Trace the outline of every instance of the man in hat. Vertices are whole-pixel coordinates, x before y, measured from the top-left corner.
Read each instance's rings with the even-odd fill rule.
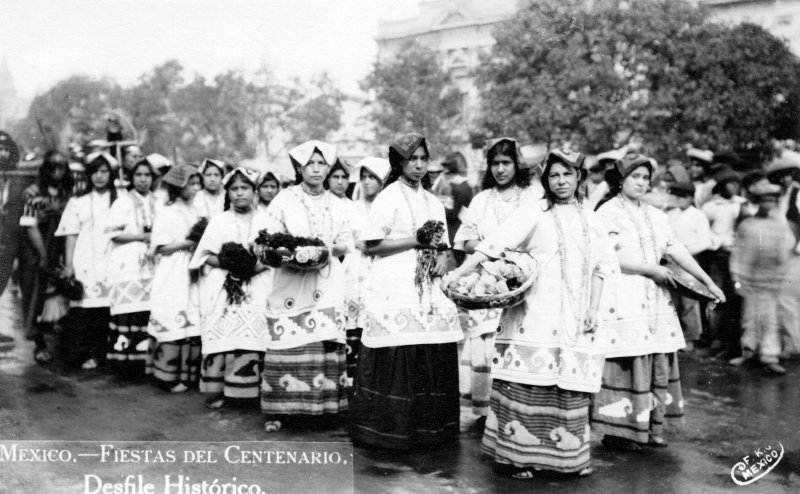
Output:
[[[800,283],[796,282],[800,279],[800,153],[785,150],[769,163],[766,169],[768,180],[782,189],[775,211],[776,215],[786,219],[794,237],[795,242],[794,255],[789,259],[785,271],[785,283],[778,297],[780,326],[783,333],[783,344],[784,354],[795,354],[800,353]]]
[[[744,219],[737,228],[730,264],[731,274],[737,291],[744,299],[741,324],[743,331],[741,342],[742,355],[729,361],[733,365],[739,365],[758,356],[761,363],[770,371],[783,376],[787,371],[778,363],[781,350],[781,341],[778,324],[778,297],[783,285],[784,275],[795,244],[794,237],[785,220],[771,213],[776,208],[781,189],[777,185],[761,182],[750,190],[760,208],[755,216]]]
[[[717,350],[722,357],[729,358],[731,352],[738,353],[739,323],[740,304],[734,288],[729,269],[731,250],[734,244],[735,226],[742,204],[747,201],[738,194],[740,186],[740,176],[736,173],[727,169],[714,176],[713,197],[701,208],[709,219],[713,243],[712,251],[709,255],[709,274],[726,295],[728,302],[712,312],[710,319],[710,335],[712,343],[712,350]]]
[[[676,206],[666,211],[671,228],[678,239],[695,259],[712,247],[712,239],[710,226],[707,216],[692,204],[695,191],[694,184],[688,180],[688,174],[683,180],[672,183],[668,188],[670,203]],[[695,342],[699,341],[703,331],[700,301],[671,292],[687,345],[686,350],[692,352]]]
[[[467,161],[460,152],[456,152],[449,155],[442,163],[444,170],[444,176],[450,190],[449,197],[445,203],[445,208],[450,245],[452,245],[457,231],[461,224],[461,219],[465,213],[471,202],[473,195],[472,189],[467,181]],[[459,251],[452,251],[455,258],[456,265],[460,265],[466,255]]]
[[[690,147],[686,153],[690,163],[688,171],[695,186],[695,206],[699,208],[703,206],[712,196],[712,190],[716,184],[712,176],[711,171],[714,155],[711,151]]]

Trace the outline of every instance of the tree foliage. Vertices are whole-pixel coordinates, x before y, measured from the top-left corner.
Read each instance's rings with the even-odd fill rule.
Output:
[[[688,142],[721,150],[765,150],[770,138],[797,136],[800,113],[800,63],[784,43],[757,26],[747,24],[731,27],[709,22],[705,13],[684,2],[665,0],[637,0],[625,3],[617,0],[546,0],[526,3],[518,14],[495,32],[497,43],[478,71],[483,105],[483,125],[488,133],[517,135],[525,139],[556,144],[567,141],[587,152],[598,152],[622,144],[633,138],[644,141],[649,151],[662,159],[672,155]]]
[[[179,62],[171,59],[142,75],[136,85],[124,89],[110,79],[94,79],[76,76],[60,82],[34,100],[27,118],[17,124],[21,143],[28,149],[53,147],[54,141],[63,146],[71,139],[83,144],[92,139],[105,137],[105,117],[112,112],[121,116],[125,126],[126,139],[133,138],[134,131],[147,153],[156,152],[185,161],[197,162],[206,157],[219,157],[234,162],[261,154],[273,159],[290,145],[306,139],[323,139],[341,127],[341,107],[345,96],[327,74],[316,75],[307,83],[296,78],[286,82],[279,81],[270,70],[264,68],[251,75],[232,70],[216,76],[210,80],[198,75],[186,82],[183,68]],[[42,122],[51,136],[49,143],[43,143],[38,122]]]
[[[375,63],[371,72],[362,82],[362,89],[368,92],[370,97],[371,118],[375,126],[377,140],[387,144],[401,134],[414,131],[425,135],[435,148],[449,144],[461,111],[461,94],[434,51],[413,43],[408,43],[398,51],[395,57],[390,60]]]

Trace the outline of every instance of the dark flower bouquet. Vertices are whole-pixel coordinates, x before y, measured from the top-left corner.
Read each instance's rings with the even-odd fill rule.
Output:
[[[310,270],[322,268],[328,261],[329,253],[323,241],[317,238],[302,237],[283,233],[270,234],[267,230],[261,230],[255,241],[253,250],[261,262],[272,267],[288,266],[298,269]]]
[[[188,240],[195,242],[199,242],[203,235],[205,230],[209,223],[208,219],[202,216],[191,228],[186,238]]]
[[[424,283],[430,284],[430,274],[435,264],[436,253],[446,247],[442,240],[445,231],[444,225],[441,221],[429,220],[420,228],[416,231],[416,237],[421,246],[417,248],[417,261],[414,280],[420,297],[422,296]]]
[[[245,294],[242,286],[249,281],[255,273],[255,269],[257,262],[256,256],[240,244],[233,242],[228,242],[223,244],[218,256],[220,268],[228,271],[223,287],[226,291],[228,304],[241,304],[245,299]]]

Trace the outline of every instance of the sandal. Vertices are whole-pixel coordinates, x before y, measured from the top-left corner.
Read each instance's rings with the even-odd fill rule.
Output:
[[[520,470],[513,474],[512,473],[512,478],[522,480],[529,480],[534,478],[534,472],[531,470],[526,470],[528,469],[524,470]]]
[[[577,475],[580,477],[587,477],[592,475],[594,470],[590,467],[586,467],[578,472]]]
[[[648,446],[652,447],[661,448],[665,448],[668,446],[668,442],[664,438],[660,436],[656,436],[650,435],[648,441]]]
[[[280,421],[276,420],[269,420],[265,422],[264,426],[264,430],[267,432],[277,432],[281,430],[282,425]]]
[[[97,368],[98,366],[97,362],[94,358],[90,358],[84,362],[81,367],[84,370],[92,370]]]
[[[213,410],[220,409],[226,405],[226,400],[224,395],[220,394],[212,397],[206,400],[206,407]]]
[[[182,383],[178,383],[169,390],[170,393],[181,393],[186,391],[189,389],[186,385]]]

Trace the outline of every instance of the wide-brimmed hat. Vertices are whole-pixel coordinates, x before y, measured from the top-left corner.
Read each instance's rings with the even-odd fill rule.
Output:
[[[749,192],[752,196],[758,198],[766,196],[779,196],[782,190],[780,186],[776,184],[770,183],[767,179],[763,179],[756,182],[750,187]]]
[[[689,158],[693,158],[702,162],[709,165],[714,161],[714,153],[709,150],[703,150],[693,147],[687,148],[686,154]]]
[[[429,162],[427,169],[428,174],[429,173],[440,173],[444,171],[445,169],[441,161],[437,160],[432,160],[434,161]]]
[[[188,184],[191,177],[200,173],[197,167],[193,165],[184,163],[179,163],[179,164],[172,166],[162,178],[160,182],[180,188],[184,187]]]
[[[334,145],[317,140],[310,140],[299,145],[293,148],[288,151],[290,158],[295,166],[303,167],[307,166],[314,152],[319,152],[328,165],[333,166],[337,158],[337,151]]]
[[[800,173],[800,153],[789,150],[783,150],[779,156],[777,156],[767,164],[766,170],[767,176],[775,175],[784,172],[795,170],[795,173]]]

